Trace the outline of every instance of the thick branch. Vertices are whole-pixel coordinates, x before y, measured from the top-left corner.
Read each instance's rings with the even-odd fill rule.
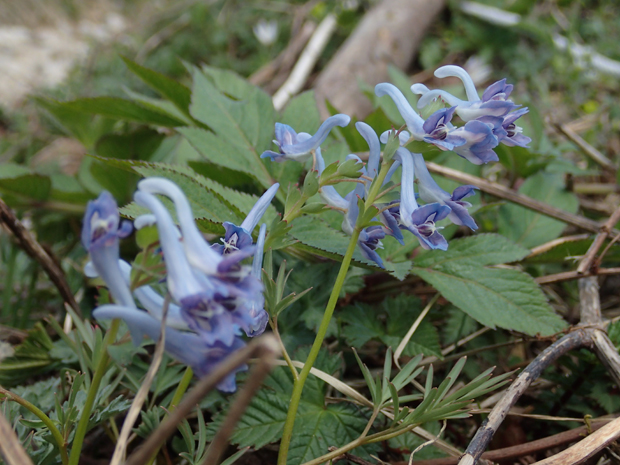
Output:
[[[620,356],[614,345],[610,340],[602,325],[603,321],[601,310],[598,281],[596,277],[587,277],[579,280],[580,307],[581,325],[591,327],[591,339],[594,344],[594,349],[599,359],[607,369],[614,380],[617,386],[620,386]]]
[[[507,390],[504,396],[491,411],[488,417],[479,428],[458,465],[470,465],[475,464],[486,449],[496,431],[503,421],[511,408],[531,384],[535,380],[540,376],[543,371],[560,357],[570,351],[591,344],[587,330],[578,330],[569,333],[539,354],[517,378]]]
[[[64,272],[56,262],[36,240],[17,218],[13,212],[0,197],[0,223],[4,223],[17,239],[21,247],[28,255],[39,263],[56,287],[64,301],[79,315],[81,315],[81,311],[67,282]]]
[[[358,85],[358,79],[372,86],[389,79],[388,68],[391,65],[405,70],[414,57],[418,46],[425,34],[427,28],[432,25],[437,15],[443,8],[446,0],[384,0],[368,11],[360,23],[319,76],[315,87],[317,102],[324,116],[329,116],[325,104],[326,98],[338,111],[361,118],[368,114],[372,109],[371,103],[363,94]]]

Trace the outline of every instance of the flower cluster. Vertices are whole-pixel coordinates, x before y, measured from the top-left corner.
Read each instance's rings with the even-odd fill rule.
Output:
[[[436,223],[447,218],[457,225],[462,225],[476,231],[477,225],[467,210],[472,205],[463,199],[475,194],[475,186],[462,186],[449,193],[440,188],[430,175],[422,154],[410,152],[405,146],[412,140],[423,141],[434,145],[442,150],[450,150],[477,165],[499,160],[493,149],[500,143],[510,146],[527,146],[530,140],[514,122],[529,110],[521,107],[509,99],[513,86],[501,80],[488,87],[480,98],[470,77],[464,69],[456,66],[443,66],[435,72],[438,77],[458,77],[464,84],[468,101],[461,100],[442,90],[430,90],[422,84],[413,84],[412,92],[422,95],[417,104],[420,109],[438,97],[450,105],[433,113],[425,120],[413,109],[401,91],[392,84],[382,83],[375,87],[376,96],[390,96],[406,123],[407,131],[397,132],[401,147],[397,149],[383,184],[388,183],[397,169],[401,166],[400,201],[389,204],[376,203],[378,213],[371,225],[361,229],[358,244],[363,255],[383,267],[382,260],[375,250],[382,247],[381,240],[390,235],[402,243],[404,230],[411,232],[425,249],[447,250],[448,244]],[[387,144],[391,130],[382,134],[380,139],[366,123],[358,122],[355,127],[369,145],[369,156],[366,165],[353,153],[346,158],[358,161],[360,177],[355,188],[343,198],[332,185],[321,185],[319,191],[322,198],[329,207],[344,214],[342,228],[345,233],[352,234],[359,214],[358,201],[367,199],[371,184],[378,174],[381,157],[381,143]],[[276,123],[275,135],[278,152],[266,151],[261,156],[277,162],[292,160],[303,162],[311,158],[320,176],[325,168],[320,146],[334,127],[348,125],[350,117],[340,114],[328,118],[314,135],[299,133],[287,125]],[[466,123],[458,128],[451,122],[455,113]],[[418,199],[424,201],[423,205],[418,205]],[[413,188],[418,184],[418,192]]]
[[[250,337],[263,334],[268,321],[268,315],[264,308],[263,288],[260,274],[266,230],[266,224],[260,226],[257,242],[253,243],[252,233],[279,188],[278,184],[273,185],[257,202],[240,226],[225,222],[226,234],[221,245],[212,246],[204,238],[196,226],[188,200],[176,184],[163,178],[147,178],[140,182],[134,198],[137,204],[148,209],[150,213],[137,218],[134,224],[136,228],[155,224],[158,231],[161,251],[166,268],[166,282],[171,301],[167,307],[165,349],[172,357],[192,367],[197,376],[204,376],[227,355],[243,346],[242,333]],[[119,239],[127,236],[131,230],[130,222],[121,223],[116,203],[109,193],[103,192],[98,199],[89,203],[84,220],[82,241],[92,260],[85,269],[90,277],[100,276],[106,283],[114,300],[113,304],[102,305],[94,310],[93,316],[98,319],[120,318],[127,323],[135,345],[140,343],[145,334],[154,339],[159,338],[161,321],[164,316],[165,298],[147,285],[130,290],[131,265],[119,259]],[[174,224],[171,215],[156,195],[165,196],[173,202],[180,228]],[[229,392],[236,390],[235,373],[231,373],[217,388]],[[243,260],[253,256],[252,266],[242,264]]]
[[[108,192],[88,204],[81,239],[92,260],[86,267],[86,275],[103,278],[115,302],[99,306],[92,314],[98,319],[120,318],[125,321],[135,344],[139,344],[145,335],[157,340],[164,317],[166,326],[165,349],[174,358],[192,367],[197,375],[204,376],[226,356],[244,345],[242,336],[254,337],[263,333],[270,318],[265,310],[261,272],[267,225],[260,225],[256,243],[252,235],[280,186],[276,183],[264,193],[241,224],[224,223],[225,235],[220,244],[209,245],[196,226],[189,202],[177,185],[163,178],[147,178],[140,182],[133,200],[150,212],[135,219],[134,228],[156,225],[164,263],[169,300],[147,284],[131,289],[131,265],[119,259],[119,241],[131,232],[131,223],[121,222],[116,203]],[[348,168],[327,170],[320,147],[335,127],[346,127],[351,117],[341,114],[328,118],[314,135],[299,133],[285,124],[275,123],[276,151],[267,150],[260,156],[276,162],[312,160],[312,182],[304,201],[317,191],[315,177],[318,177],[318,193],[328,207],[343,214],[342,231],[355,237],[363,255],[383,268],[383,261],[377,252],[386,236],[392,236],[403,245],[405,230],[412,234],[424,249],[447,250],[448,244],[437,223],[446,219],[475,231],[478,227],[467,209],[472,206],[464,199],[475,194],[475,186],[460,186],[450,193],[440,188],[429,173],[423,156],[406,148],[411,140],[427,142],[443,150],[453,151],[476,165],[499,159],[493,150],[500,143],[510,146],[526,146],[530,141],[515,122],[528,111],[509,100],[513,87],[502,80],[490,85],[479,98],[470,76],[461,67],[445,66],[435,72],[438,77],[457,77],[463,82],[468,100],[461,100],[442,90],[430,90],[422,84],[414,84],[411,91],[421,95],[417,106],[421,108],[438,97],[451,106],[433,113],[425,120],[412,108],[403,94],[395,86],[385,83],[376,85],[375,94],[392,98],[406,123],[407,130],[385,132],[379,137],[369,125],[359,121],[354,125],[369,147],[366,163],[353,153],[347,156]],[[356,186],[344,196],[332,185],[344,180],[354,182]],[[231,373],[218,387],[224,391],[235,391],[235,373]],[[178,227],[158,196],[166,197],[174,206]],[[399,198],[384,195],[400,186]],[[456,114],[465,122],[458,128],[452,121]],[[400,181],[392,180],[400,167]],[[382,160],[381,143],[386,144]],[[251,257],[252,266],[244,264]]]

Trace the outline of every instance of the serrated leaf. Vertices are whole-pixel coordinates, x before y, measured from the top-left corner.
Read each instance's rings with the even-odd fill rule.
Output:
[[[343,233],[332,228],[323,221],[312,216],[296,218],[292,223],[290,232],[291,236],[301,242],[294,247],[329,258],[340,261],[346,252],[350,238]],[[384,264],[387,270],[393,274],[398,279],[403,279],[408,273],[411,267],[411,262],[393,263],[385,260]],[[380,270],[375,263],[363,257],[359,248],[356,248],[353,257],[353,262],[359,266],[376,270]]]
[[[51,185],[51,181],[49,177],[34,173],[24,166],[12,163],[3,163],[0,172],[0,191],[27,197],[35,200],[42,201],[47,199],[50,193]]]
[[[268,148],[274,129],[274,112],[270,97],[258,88],[240,90],[243,100],[233,100],[217,89],[208,77],[197,69],[192,74],[194,79],[190,112],[193,117],[208,126],[213,132],[189,128],[180,131],[200,153],[213,163],[218,164],[250,174],[265,187],[271,186],[275,181],[265,163],[260,157],[261,153]]]
[[[151,69],[145,67],[123,56],[121,57],[129,69],[145,83],[154,90],[174,104],[180,110],[189,117],[189,107],[191,100],[191,90],[184,85],[166,76]]]
[[[432,268],[413,268],[413,272],[435,287],[444,297],[483,325],[493,328],[497,326],[531,335],[539,334],[544,335],[554,334],[566,327],[566,323],[554,311],[549,305],[545,296],[530,275],[514,269],[489,268],[458,263],[446,263]]]
[[[411,296],[401,295],[396,297],[387,299],[382,303],[380,312],[376,307],[363,304],[357,304],[351,307],[347,307],[340,312],[339,317],[342,323],[342,333],[349,345],[359,347],[372,339],[381,341],[387,346],[398,346],[402,338],[421,311],[420,300]],[[438,335],[436,329],[429,321],[423,320],[404,350],[404,354],[410,356],[419,354],[432,355],[442,358]]]
[[[498,220],[499,232],[522,246],[530,248],[558,238],[566,226],[563,222],[553,219],[545,215],[539,214],[516,204],[508,204],[500,207]],[[528,178],[519,189],[520,193],[544,202],[571,213],[576,213],[578,208],[578,200],[574,194],[565,190],[563,176],[556,174],[540,172]]]
[[[64,102],[54,102],[67,110],[90,115],[99,115],[113,119],[149,124],[157,126],[172,127],[184,125],[184,121],[172,117],[162,112],[147,108],[131,100],[112,97],[94,97],[90,98],[85,98]]]
[[[528,250],[506,238],[498,234],[478,234],[474,236],[452,240],[447,251],[443,252],[432,251],[425,254],[415,260],[415,266],[424,268],[429,267],[437,267],[445,264],[460,263],[471,265],[491,265],[507,263],[518,261],[522,259],[529,254]]]

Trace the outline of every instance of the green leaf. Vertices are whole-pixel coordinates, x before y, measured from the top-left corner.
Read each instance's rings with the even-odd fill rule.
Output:
[[[499,211],[499,232],[522,246],[530,248],[552,240],[560,236],[566,225],[559,221],[514,204],[508,204],[501,207]],[[578,201],[575,195],[564,189],[563,175],[540,172],[528,178],[519,189],[521,193],[571,213],[576,213],[578,208]]]
[[[27,168],[21,165],[10,163],[3,163],[0,172],[0,191],[21,196],[40,201],[47,200],[51,189],[51,181],[49,177],[33,173]]]
[[[397,347],[411,325],[422,311],[420,300],[412,296],[401,295],[396,297],[385,299],[378,310],[375,306],[360,304],[344,308],[338,316],[342,323],[342,334],[349,345],[359,347],[371,340],[378,340],[391,347]],[[428,320],[423,320],[404,350],[404,355],[411,356],[419,354],[434,355],[442,358],[438,334],[433,325]]]
[[[208,232],[221,233],[222,229],[218,224],[229,221],[239,225],[257,201],[257,197],[225,187],[212,180],[196,173],[189,167],[178,165],[170,165],[162,163],[153,163],[130,160],[123,160],[95,157],[96,159],[112,166],[134,172],[145,177],[154,176],[164,177],[176,183],[186,195],[192,207],[193,214],[201,228]],[[121,209],[121,213],[131,218],[147,212],[143,208],[131,203]],[[273,206],[269,206],[262,220],[268,224],[278,215]]]
[[[297,132],[305,132],[313,135],[319,127],[321,123],[320,113],[316,104],[315,95],[314,91],[310,90],[302,93],[291,99],[286,106],[279,121],[292,127]]]
[[[189,108],[191,101],[191,90],[184,85],[166,76],[148,68],[142,66],[126,57],[122,56],[121,57],[129,69],[151,88],[170,101],[180,110],[189,117]]]
[[[297,218],[292,222],[290,234],[300,242],[293,247],[340,261],[346,252],[350,238],[343,233],[332,228],[323,221],[311,216]],[[410,262],[395,263],[387,261],[384,261],[385,268],[392,273],[398,279],[403,279],[408,273],[411,266]],[[377,270],[380,270],[375,263],[363,257],[359,248],[356,248],[353,257],[353,261],[356,265]]]
[[[67,111],[72,111],[83,114],[94,115],[100,115],[108,118],[125,121],[129,121],[147,124],[151,124],[157,126],[172,127],[184,125],[184,121],[171,117],[164,113],[147,108],[131,100],[112,97],[94,97],[92,98],[85,98],[64,102],[54,102],[58,105],[63,107]]]
[[[539,334],[544,335],[554,334],[566,327],[566,323],[551,308],[540,288],[528,274],[514,269],[488,268],[456,262],[443,264],[427,268],[414,267],[413,272],[435,287],[444,297],[483,325],[493,328],[497,326],[531,335]]]
[[[489,265],[493,265],[514,262],[522,259],[529,254],[528,250],[516,244],[505,237],[497,234],[477,234],[477,235],[459,239],[452,240],[447,251],[443,252],[434,251],[428,252],[416,259],[415,266],[423,268],[430,267],[436,267],[449,264]]]
[[[288,463],[292,465],[302,463],[328,453],[328,446],[341,446],[359,437],[366,424],[367,420],[361,413],[360,409],[349,404],[325,404],[326,383],[310,375],[304,388],[293,433],[293,439],[291,443]],[[257,449],[280,439],[293,387],[291,375],[286,367],[276,367],[266,380],[263,387],[254,397],[250,405],[237,425],[230,441],[242,447],[252,446]],[[321,352],[315,366],[331,375],[341,368],[342,362],[340,357]],[[208,435],[211,440],[227,411],[225,407],[208,426]],[[378,450],[376,444],[356,450],[356,455],[368,457],[368,453]],[[309,349],[305,348],[293,357],[303,360]]]
[[[268,148],[273,134],[275,113],[269,96],[257,88],[242,87],[234,78],[229,84],[234,87],[228,90],[232,92],[236,91],[242,100],[234,100],[218,90],[208,77],[198,70],[193,70],[194,81],[190,111],[192,116],[209,127],[213,132],[192,128],[181,129],[180,131],[201,155],[211,162],[249,174],[265,187],[271,186],[275,181],[265,163],[260,157],[261,153]]]

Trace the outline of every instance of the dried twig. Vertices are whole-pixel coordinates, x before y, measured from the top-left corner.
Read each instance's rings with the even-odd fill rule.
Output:
[[[129,437],[132,431],[133,426],[140,412],[160,365],[164,353],[166,320],[171,296],[167,294],[164,301],[163,308],[159,339],[158,339],[152,361],[147,372],[144,380],[133,401],[129,411],[127,414],[114,450],[110,465],[118,465],[124,457]]]
[[[585,273],[586,271],[590,271],[594,262],[598,251],[612,231],[614,227],[620,220],[620,208],[618,208],[600,228],[600,230],[595,239],[582,259],[577,269],[577,273]]]
[[[579,279],[585,277],[591,276],[610,275],[620,274],[620,266],[615,268],[603,268],[596,270],[596,272],[579,273],[578,271],[563,272],[551,275],[543,276],[534,279],[540,285],[572,280]]]
[[[481,459],[496,462],[501,462],[529,455],[574,442],[578,440],[589,432],[586,426],[583,426],[541,439],[518,445],[486,452],[482,454]],[[459,459],[455,457],[448,457],[444,458],[416,461],[414,465],[456,465]],[[595,431],[612,421],[612,419],[606,420],[601,419],[592,422],[590,431]],[[407,465],[407,462],[398,462],[393,465]]]
[[[607,424],[575,445],[553,456],[538,462],[532,465],[578,465],[587,461],[614,441],[620,437],[620,417]]]
[[[77,314],[81,316],[81,310],[74,297],[68,284],[63,270],[44,248],[39,244],[33,236],[23,225],[4,201],[0,197],[0,223],[4,223],[17,239],[22,248],[28,255],[39,263],[56,287],[64,300]]]
[[[280,354],[280,348],[278,344],[277,349],[273,347],[266,350],[252,370],[243,387],[232,403],[225,419],[207,450],[205,458],[202,463],[204,465],[214,465],[218,463],[222,454],[225,450],[227,446],[229,437],[233,432],[235,426],[247,408],[255,393],[260,387],[264,379],[273,368],[278,355]]]
[[[588,143],[575,132],[566,124],[555,124],[556,129],[557,129],[580,148],[588,156],[603,167],[608,169],[615,170],[616,168],[613,162],[603,155],[603,154]]]
[[[20,443],[18,438],[8,421],[0,411],[0,453],[8,465],[33,465],[32,461]]]
[[[609,338],[603,325],[603,320],[601,311],[598,281],[596,277],[587,277],[579,280],[579,288],[581,317],[580,324],[591,328],[591,339],[594,344],[594,349],[601,363],[605,366],[617,385],[620,386],[620,356],[614,345]]]
[[[273,92],[283,83],[303,49],[314,32],[317,24],[313,21],[306,21],[300,29],[299,33],[293,37],[285,49],[273,60],[262,67],[251,75],[247,80],[251,83],[258,86],[265,86],[265,90]],[[276,87],[273,87],[275,82]]]
[[[576,348],[582,347],[591,344],[587,330],[577,330],[569,333],[543,351],[520,374],[507,390],[504,396],[491,411],[488,417],[480,427],[471,441],[464,455],[459,461],[459,465],[472,465],[476,463],[484,451],[511,408],[530,385],[549,365],[556,361],[559,357]]]
[[[599,233],[602,226],[599,222],[574,214],[567,212],[519,193],[500,184],[496,183],[431,162],[427,162],[427,166],[430,171],[441,175],[447,178],[467,184],[471,184],[476,186],[482,191],[500,198],[505,199],[547,216],[554,218],[587,231]],[[620,233],[618,230],[611,231],[614,235]]]
[[[316,29],[313,34],[292,71],[289,77],[278,91],[273,95],[273,103],[276,110],[282,109],[292,96],[296,95],[303,87],[309,75],[336,28],[337,22],[336,18],[333,14],[329,14],[323,20]]]
[[[279,347],[273,336],[267,334],[251,341],[246,347],[235,352],[217,366],[211,374],[202,378],[177,407],[159,426],[140,447],[125,461],[126,465],[141,465],[150,459],[153,450],[157,447],[176,431],[177,426],[209,392],[233,370],[245,363],[252,357],[260,357],[274,352],[278,353]]]

